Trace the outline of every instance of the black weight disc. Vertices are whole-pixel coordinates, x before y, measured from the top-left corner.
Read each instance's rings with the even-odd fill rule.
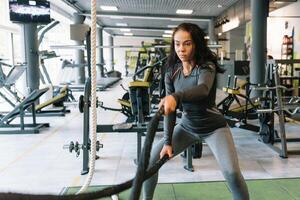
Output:
[[[272,138],[271,133],[270,126],[267,124],[261,124],[261,128],[259,134],[261,138],[264,143],[271,143]]]
[[[80,113],[83,113],[84,107],[84,96],[82,95],[80,95],[79,100],[79,105],[78,103]]]

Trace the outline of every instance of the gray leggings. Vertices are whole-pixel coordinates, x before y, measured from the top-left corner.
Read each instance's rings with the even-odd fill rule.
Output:
[[[230,188],[234,200],[248,200],[249,196],[247,186],[239,168],[238,160],[232,136],[229,128],[227,127],[216,129],[210,136],[203,138],[208,145],[212,151]],[[199,135],[189,133],[184,130],[180,125],[176,125],[174,129],[172,140],[172,145],[174,156],[178,155],[188,147],[198,141],[199,141]],[[143,183],[143,200],[152,200],[154,192],[158,179],[158,173]],[[164,139],[158,142],[152,150],[150,159],[149,166],[153,165],[159,159],[159,155],[162,148],[164,144]]]

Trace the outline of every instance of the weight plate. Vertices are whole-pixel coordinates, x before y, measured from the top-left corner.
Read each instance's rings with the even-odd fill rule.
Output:
[[[78,103],[80,113],[83,113],[84,107],[84,96],[82,95],[80,95],[79,100],[79,105]]]

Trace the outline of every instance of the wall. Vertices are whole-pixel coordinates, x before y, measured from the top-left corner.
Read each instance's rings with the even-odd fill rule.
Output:
[[[250,0],[239,0],[229,8],[222,13],[216,18],[216,22],[225,18],[231,21],[223,25],[216,28],[216,33],[223,32],[225,32],[233,29],[245,24],[246,22],[250,20]]]
[[[267,37],[268,35],[267,43],[268,53],[272,55],[275,59],[280,59],[281,57],[281,47],[282,39],[285,34],[290,35],[292,34],[292,30],[294,26],[294,58],[300,59],[300,22],[299,17],[300,19],[299,11],[300,7],[300,3],[298,0],[298,2],[291,4],[290,5],[277,10],[270,13],[268,20],[268,28]],[[287,28],[286,26],[287,23]]]
[[[229,39],[230,45],[230,59],[237,60],[244,60],[245,58],[244,54],[245,52],[245,46],[244,42],[245,30],[244,26],[241,26],[241,27],[234,29],[230,31],[230,41]],[[243,54],[242,59],[236,59],[236,50],[244,51],[243,52]]]

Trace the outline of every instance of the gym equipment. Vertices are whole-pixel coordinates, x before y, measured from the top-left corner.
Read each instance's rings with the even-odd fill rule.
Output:
[[[62,72],[62,80],[66,80],[66,73],[69,78],[70,78],[70,74],[73,75],[73,73],[69,70],[71,69],[85,67],[87,66],[89,72],[90,70],[88,66],[88,63],[74,64],[70,61],[65,59],[62,59],[62,66],[61,64]],[[65,81],[60,83],[60,87],[68,86],[69,89],[73,91],[84,91],[85,84],[75,84],[73,79],[70,81]],[[108,87],[109,87],[117,81],[117,79],[116,78],[112,78],[111,81],[107,80],[107,81],[100,79],[97,83],[97,90],[99,91],[103,91]],[[89,51],[88,49],[87,51]]]
[[[166,57],[165,57],[158,61],[154,60],[153,60],[147,65],[138,70],[133,76],[133,81],[129,83],[129,91],[125,88],[121,85],[126,92],[121,99],[118,99],[119,104],[120,102],[121,109],[106,107],[101,103],[100,107],[106,110],[118,111],[127,116],[127,118],[126,122],[131,122],[136,121],[137,117],[133,114],[135,113],[132,109],[132,104],[135,104],[135,102],[132,103],[131,101],[132,97],[134,100],[135,98],[131,96],[136,94],[134,91],[137,88],[148,88],[147,90],[143,90],[143,95],[142,93],[143,98],[149,98],[147,99],[150,103],[147,103],[148,107],[147,113],[151,114],[151,103],[156,103],[156,105],[158,101],[155,101],[155,98],[159,98],[158,96],[154,94],[154,92],[158,87],[158,83],[160,78],[160,74],[159,70],[163,65],[166,59]],[[138,79],[139,74],[143,74],[143,78],[142,79]],[[144,115],[143,118],[147,118],[147,115]],[[132,91],[131,93],[130,91],[131,89]]]
[[[97,125],[97,132],[136,132],[137,134],[137,159],[138,161],[140,157],[141,147],[142,136],[144,136],[146,131],[147,125],[145,118],[146,115],[147,117],[150,113],[150,107],[149,86],[149,82],[131,82],[129,86],[129,93],[132,116],[133,114],[134,118],[134,122],[130,123],[126,123],[114,125]],[[163,130],[162,125],[158,128],[158,132]]]
[[[103,91],[117,83],[117,82],[121,80],[121,74],[120,74],[116,71],[109,71],[111,72],[107,72],[106,77],[102,77],[98,78],[97,83],[97,91]],[[65,74],[64,70],[72,68],[83,67],[87,66],[89,69],[88,64],[88,63],[77,64],[73,64],[69,61],[67,60],[63,60],[62,62],[62,66],[63,74]],[[86,85],[80,84],[75,84],[71,82],[65,82],[60,84],[63,86],[67,85],[72,91],[83,91],[85,86]],[[102,65],[104,64],[97,64],[97,66]]]
[[[77,157],[80,155],[80,151],[85,149],[86,148],[83,144],[79,144],[77,140],[75,143],[75,145],[73,141],[71,141],[69,145],[65,145],[64,144],[63,149],[68,149],[71,154],[74,151],[75,152]],[[103,148],[103,145],[99,143],[101,142],[97,141],[96,144],[96,150],[97,152],[101,149],[99,148]],[[90,150],[90,143],[87,147],[88,150]]]
[[[41,69],[40,70],[40,78],[42,83],[44,84],[48,84],[53,85],[47,70],[45,64],[45,59],[49,59],[58,57],[54,51],[50,51],[44,50],[39,52],[40,64]]]
[[[291,114],[295,113],[299,110],[300,106],[299,101],[291,101],[287,104],[282,96],[284,90],[289,90],[287,87],[280,85],[280,78],[278,72],[278,65],[273,59],[272,61],[268,61],[267,65],[266,76],[265,80],[266,84],[265,86],[255,87],[252,89],[265,91],[264,92],[262,100],[262,109],[258,109],[257,111],[260,115],[259,119],[260,121],[260,129],[259,134],[262,141],[277,152],[278,152],[280,157],[284,158],[288,158],[288,153],[292,153],[287,148],[287,142],[299,142],[300,138],[287,138],[286,136],[284,116],[285,118],[285,112]],[[278,116],[279,122],[279,135],[274,127],[274,118],[275,112]],[[273,145],[278,142],[280,142],[280,147]],[[295,153],[300,151],[292,151]],[[294,91],[294,88],[290,89]]]
[[[22,100],[21,99],[11,88],[24,72],[26,68],[25,64],[11,66],[7,64],[1,62],[0,65],[6,64],[5,65],[10,67],[12,67],[11,68],[7,76],[4,73],[1,66],[0,67],[0,88],[3,89],[15,98],[17,102],[21,102]],[[43,116],[62,116],[71,111],[67,110],[62,104],[62,108],[48,110],[42,109],[52,104],[55,104],[65,100],[72,97],[71,91],[65,86],[65,87],[60,89],[60,94],[49,100],[43,103],[38,105],[35,107],[36,115]],[[10,98],[5,96],[5,95],[1,90],[0,92],[0,96],[6,100],[12,107],[15,107],[16,105]],[[51,82],[50,78],[48,76],[47,80]],[[26,115],[27,117],[27,112]]]
[[[145,133],[147,129],[147,124],[136,124],[128,123],[124,123],[122,124],[118,124],[112,125],[106,124],[108,125],[97,125],[97,132],[101,133],[110,132],[130,133],[134,132],[137,133],[137,159],[135,160],[139,160],[141,152],[142,136],[145,136]],[[157,131],[163,131],[163,129],[162,124],[161,124]]]
[[[245,84],[245,88],[246,93],[245,95],[241,93],[240,87],[237,87],[237,76],[234,77],[233,87],[230,87],[231,80],[231,76],[228,75],[227,87],[223,87],[223,91],[229,95],[216,105],[220,111],[225,117],[228,124],[232,127],[236,127],[245,129],[257,132],[259,131],[259,127],[248,123],[248,119],[257,119],[258,117],[256,110],[259,107],[260,103],[249,98],[251,91],[249,87],[251,84],[247,80]],[[235,106],[232,102],[236,102]],[[242,101],[243,98],[244,104]]]
[[[119,104],[120,102],[121,108],[122,109],[107,107],[103,105],[103,102],[100,102],[99,106],[105,110],[117,111],[120,112],[126,116],[127,116],[127,118],[126,122],[132,122],[134,121],[134,117],[131,110],[131,107],[129,94],[127,91],[122,97],[121,99],[118,99]],[[122,88],[125,90],[127,89]],[[121,86],[123,87],[122,84]]]
[[[137,71],[141,69],[142,67],[147,66],[147,63],[150,62],[151,58],[151,54],[155,54],[155,52],[148,50],[150,51],[145,51],[146,50],[142,51],[139,51],[138,54],[135,70],[135,73],[137,77],[142,79],[144,77],[142,73],[137,74]]]
[[[45,66],[44,61],[45,59],[49,59],[53,58],[58,57],[54,51],[50,51],[44,50],[43,51],[39,51],[40,67],[41,67],[40,72],[40,78],[43,84],[50,84],[53,85],[49,75]],[[50,30],[54,27],[59,24],[59,21],[53,21],[51,22],[40,29],[38,33],[38,45],[40,46],[44,38],[44,35]],[[46,82],[47,79],[47,83]]]
[[[16,103],[12,102],[11,98],[7,97],[4,92],[5,92],[14,97],[17,103],[21,101],[21,97],[19,97],[17,93],[12,90],[12,87],[24,72],[26,69],[26,68],[25,64],[16,65],[12,66],[3,62],[0,62],[0,89],[4,90],[2,91],[0,91],[0,96],[5,100],[13,107],[15,107]],[[4,72],[2,68],[2,66],[5,66],[10,67],[10,70],[7,75]]]
[[[293,66],[296,65],[300,63],[300,59],[288,59],[284,60],[275,60],[279,67],[279,71],[280,85],[282,85],[288,88],[294,88],[294,90],[290,89],[292,90],[285,91],[284,97],[285,96],[299,96],[300,92],[299,86],[300,82],[300,74],[299,72],[297,76],[297,70],[299,70],[300,69]]]
[[[36,113],[39,116],[65,116],[66,113],[70,113],[70,110],[66,109],[66,106],[64,106],[64,101],[70,100],[68,99],[71,98],[71,100],[75,100],[72,94],[71,95],[71,90],[66,86],[62,87],[64,88],[60,88],[59,94],[48,100],[40,104],[35,107]],[[52,104],[57,107],[49,109],[43,109],[45,108]]]
[[[88,177],[86,180],[90,181],[91,179],[91,174],[89,171],[89,167],[91,167],[92,169],[91,173],[92,172],[93,174],[93,166],[89,166],[90,162],[89,161],[89,151],[91,151],[91,154],[96,156],[95,152],[97,151],[96,147],[97,143],[95,136],[96,132],[96,124],[94,124],[95,126],[93,130],[92,128],[92,141],[90,141],[89,132],[89,124],[90,126],[89,119],[89,108],[93,102],[93,100],[95,100],[96,105],[97,103],[96,99],[90,99],[91,93],[96,96],[96,88],[97,90],[96,82],[95,77],[96,79],[96,68],[95,70],[96,64],[94,59],[93,62],[93,70],[91,64],[92,64],[91,59],[91,37],[90,39],[91,34],[91,30],[90,30],[86,32],[87,57],[88,75],[88,77],[85,84],[84,91],[84,96],[80,96],[79,103],[79,110],[80,112],[84,112],[84,116],[83,123],[84,124],[83,131],[83,143],[81,146],[81,148],[83,152],[83,168],[81,174],[85,174],[89,173]],[[84,186],[80,189],[79,194],[86,186],[87,181]],[[95,87],[93,87],[93,92],[91,83],[92,79],[94,81],[93,83]],[[96,121],[94,117],[92,122],[96,123]],[[71,142],[69,146],[72,146],[72,142]],[[93,158],[92,163],[95,158]],[[92,71],[93,73],[93,78],[92,75]],[[92,115],[94,114],[92,111]],[[100,146],[99,146],[98,150],[99,150]],[[95,56],[95,54],[92,55]]]
[[[0,134],[13,134],[34,133],[39,133],[39,129],[45,127],[49,127],[49,123],[39,123],[41,124],[36,123],[35,102],[42,95],[48,90],[48,88],[44,88],[44,89],[35,90],[32,92],[10,112],[0,118]],[[31,108],[32,114],[32,123],[30,124],[25,124],[24,120],[25,114],[25,110],[29,109],[30,108]],[[16,117],[20,116],[20,124],[13,124],[11,123]]]
[[[188,171],[193,172],[194,170],[192,163],[192,159],[194,158],[195,159],[201,158],[202,156],[203,144],[201,139],[200,141],[192,145],[185,150],[181,155],[182,157],[186,159],[186,164],[184,165],[184,169],[186,169]]]
[[[83,167],[81,173],[81,175],[86,175],[89,171],[89,152],[91,148],[91,143],[89,135],[89,117],[90,113],[89,109],[90,105],[91,83],[91,82],[90,78],[87,78],[85,85],[84,95],[81,95],[79,99],[79,111],[84,114],[83,121],[83,144],[80,144],[76,141],[74,146],[74,142],[71,141],[69,145],[66,145],[62,148],[67,149],[69,149],[70,153],[72,153],[72,148],[78,157],[79,154],[81,149],[83,153]],[[96,151],[99,151],[104,146],[98,141],[96,141]]]
[[[102,91],[110,87],[116,83],[121,80],[121,75],[119,72],[115,71],[109,71],[106,77],[99,77],[97,81],[97,89],[98,91]],[[87,31],[85,37],[86,45],[83,46],[83,48],[81,47],[78,49],[82,49],[87,51],[87,55],[88,59],[87,63],[76,64],[72,64],[71,62],[64,60],[63,61],[62,65],[62,69],[69,68],[69,67],[73,68],[78,67],[83,67],[87,66],[88,70],[88,77],[91,77],[89,58],[91,56],[90,47],[90,31]],[[84,84],[74,84],[69,82],[67,83],[63,83],[60,85],[68,85],[69,88],[73,91],[83,91],[85,86]],[[53,46],[50,48],[58,48],[60,49],[66,47],[65,45],[61,46]],[[71,50],[72,49],[77,49],[76,46],[70,45],[66,45],[69,46]],[[95,65],[100,66],[100,67],[104,65],[103,63],[99,63]]]

